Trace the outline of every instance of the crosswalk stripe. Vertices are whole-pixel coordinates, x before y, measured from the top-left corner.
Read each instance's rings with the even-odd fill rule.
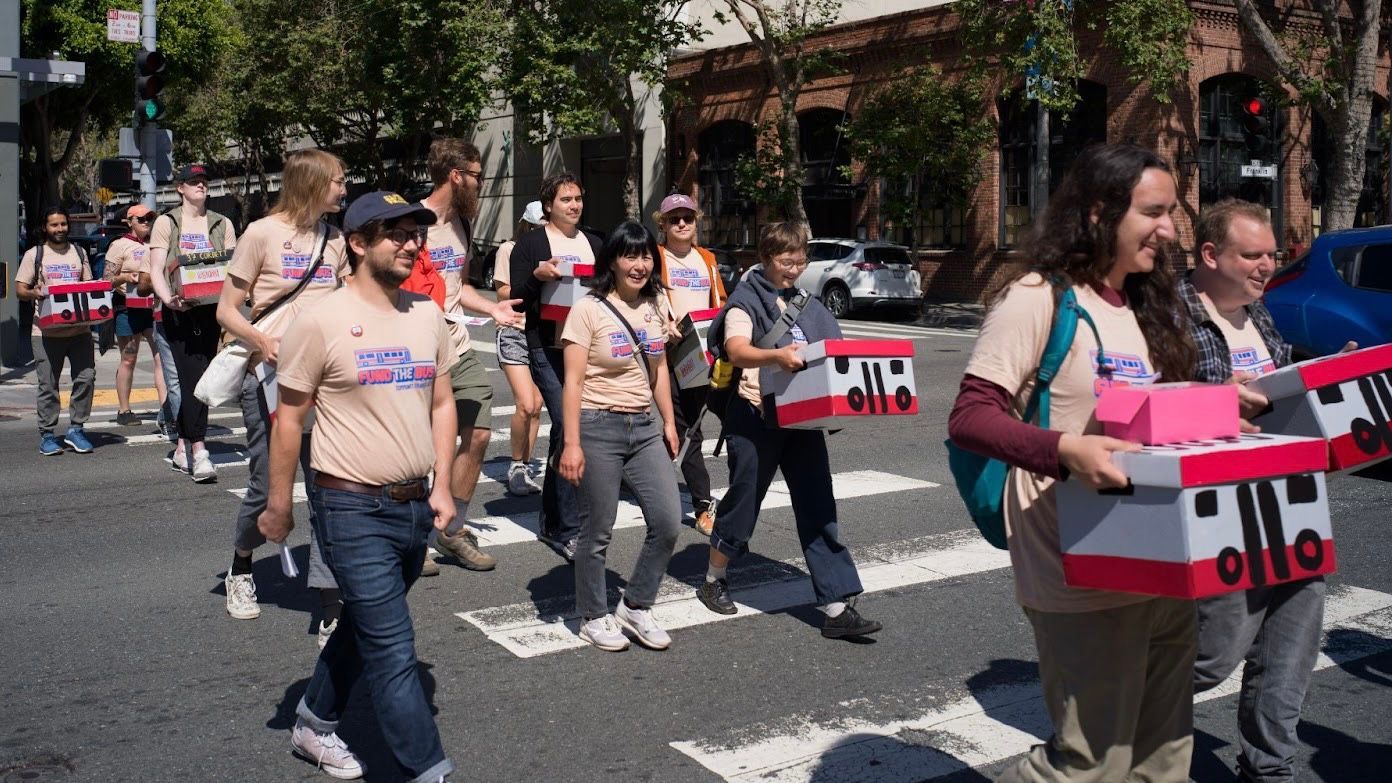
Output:
[[[136,427],[128,427],[117,423],[113,420],[89,421],[84,425],[85,429],[92,430],[124,430],[137,429],[141,427],[155,427],[156,421],[152,413],[149,417],[143,418],[141,424]],[[242,415],[239,411],[210,411],[208,419],[212,421],[233,418],[241,419]]]
[[[838,473],[833,476],[834,494],[837,500],[916,489],[937,488],[939,484],[872,470]],[[534,540],[539,530],[539,512],[533,511],[511,515],[483,517],[470,521],[482,545],[495,546]],[[636,503],[620,500],[614,529],[640,526],[644,524],[641,510]],[[785,481],[771,483],[762,508],[766,510],[791,507],[791,500]],[[689,496],[683,492],[682,499],[684,512],[691,512]]]
[[[842,715],[832,720],[795,716],[767,724],[741,727],[731,735],[752,740],[733,743],[721,738],[673,742],[671,746],[731,783],[801,783],[814,780],[860,779],[868,760],[873,759],[876,781],[927,781],[1005,760],[1024,753],[1049,736],[1053,728],[1045,710],[1038,681],[1008,685],[974,694],[912,719],[878,723]],[[1358,587],[1330,586],[1324,621],[1325,637],[1316,671],[1392,649],[1392,595]],[[1223,684],[1194,698],[1196,703],[1231,695],[1241,688],[1241,668]]]
[[[974,338],[978,335],[976,330],[957,330],[932,327],[908,327],[902,330],[883,328],[877,326],[851,325],[842,322],[841,328],[844,335],[855,337],[925,339],[935,336],[961,337]]]
[[[866,594],[966,575],[1009,566],[1008,554],[991,546],[973,531],[937,536],[882,551],[882,559],[865,552],[857,552],[858,571]],[[725,616],[707,610],[694,595],[691,585],[667,578],[651,611],[657,624],[670,631],[721,621],[758,616],[816,602],[801,559],[781,562],[779,568],[763,569],[768,578],[751,584],[741,583],[737,573],[732,593],[740,612]],[[577,635],[580,620],[573,608],[573,597],[566,597],[567,608],[561,611],[547,611],[559,602],[552,602],[540,612],[534,602],[456,614],[480,629],[490,639],[522,659],[587,646]]]
[[[246,434],[246,427],[240,426],[230,428],[218,425],[209,425],[205,439],[218,439]],[[163,434],[150,434],[146,435],[131,436],[122,438],[126,445],[132,446],[169,443]]]

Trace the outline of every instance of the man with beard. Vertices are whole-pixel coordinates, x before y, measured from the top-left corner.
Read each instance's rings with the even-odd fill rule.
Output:
[[[311,521],[326,561],[341,589],[343,605],[337,626],[329,638],[296,711],[298,719],[291,736],[292,751],[339,779],[360,778],[366,770],[335,732],[358,679],[370,685],[373,712],[402,779],[418,783],[442,781],[454,768],[445,753],[419,676],[407,592],[420,575],[430,529],[444,531],[456,515],[449,487],[456,438],[455,405],[448,374],[458,359],[440,309],[428,298],[398,289],[411,271],[426,226],[436,215],[394,193],[375,192],[360,197],[348,210],[343,224],[353,276],[348,284],[318,301],[292,323],[279,344],[277,425],[271,431],[269,491],[257,528],[270,541],[283,542],[292,528],[292,487],[300,453],[304,419],[312,403],[317,417],[310,461],[314,473]]]
[[[473,241],[471,221],[478,216],[480,191],[484,176],[480,152],[474,144],[456,138],[439,138],[432,143],[426,163],[435,189],[419,203],[438,218],[430,225],[424,249],[445,284],[443,308],[457,359],[450,378],[457,411],[460,445],[451,482],[459,518],[466,519],[491,434],[492,389],[463,322],[466,310],[488,315],[503,326],[515,324],[517,317],[511,306],[516,300],[495,303],[481,296],[467,280]],[[497,558],[480,550],[476,535],[462,526],[454,536],[441,531],[435,546],[457,559],[467,569],[482,571],[493,570]],[[439,572],[428,556],[425,565],[427,575]]]

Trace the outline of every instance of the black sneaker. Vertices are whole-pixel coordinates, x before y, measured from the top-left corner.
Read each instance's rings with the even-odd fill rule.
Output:
[[[118,425],[125,426],[137,426],[141,424],[141,418],[129,410],[124,411],[118,411],[115,420]]]
[[[704,581],[697,591],[697,597],[708,609],[719,614],[730,615],[737,613],[738,609],[730,597],[727,579],[721,579]]]
[[[835,617],[827,617],[821,630],[822,637],[834,639],[866,636],[882,630],[882,626],[879,622],[868,620],[860,615],[853,605],[848,604],[844,611]]]

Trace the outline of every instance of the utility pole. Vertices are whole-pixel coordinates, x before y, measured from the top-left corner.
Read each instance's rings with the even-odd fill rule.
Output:
[[[156,177],[156,155],[158,154],[160,129],[156,120],[136,125],[136,131],[139,135],[140,158],[139,163],[139,178],[142,204],[153,210],[157,210],[156,195],[157,190]],[[142,0],[141,22],[142,46],[146,51],[157,52],[156,17],[156,0]]]

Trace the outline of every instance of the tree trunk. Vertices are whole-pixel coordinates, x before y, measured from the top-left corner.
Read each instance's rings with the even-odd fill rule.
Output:
[[[800,124],[796,112],[797,94],[780,85],[780,91],[782,118],[781,148],[783,167],[783,178],[787,191],[783,208],[785,221],[801,224],[810,238],[810,229],[802,197],[802,189],[805,178],[801,162],[800,139]]]
[[[1365,174],[1367,133],[1371,110],[1371,101],[1367,93],[1356,93],[1347,104],[1335,107],[1323,114],[1330,131],[1331,145],[1330,169],[1322,218],[1322,230],[1328,231],[1354,227]]]
[[[626,155],[623,189],[623,200],[625,212],[629,219],[642,222],[641,185],[640,181],[643,168],[641,142],[638,136],[636,117],[637,103],[629,77],[624,76],[623,100],[613,113],[619,127]]]

